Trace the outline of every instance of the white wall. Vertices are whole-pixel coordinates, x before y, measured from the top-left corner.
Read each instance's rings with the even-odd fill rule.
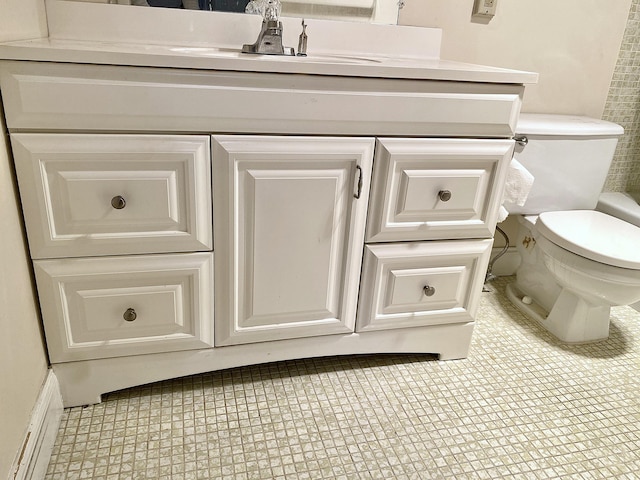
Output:
[[[4,122],[0,116],[0,307],[0,389],[0,479],[9,478],[9,471],[16,455],[21,448],[33,408],[40,392],[47,370],[47,361],[39,327],[39,318],[30,276],[30,270],[20,222],[20,209],[15,192],[11,162],[7,150],[7,140]],[[44,5],[42,0],[0,0],[0,41],[46,36]]]
[[[443,28],[442,58],[481,64],[539,72],[539,84],[527,88],[522,111],[542,113],[565,113],[586,115],[601,118],[632,0],[502,0],[498,3],[496,16],[486,25],[471,19],[473,0],[406,0],[404,9],[400,11],[399,24]]]
[[[0,41],[6,41],[46,37],[47,35],[46,17],[44,4],[44,0],[0,0]]]
[[[0,293],[0,386],[0,468],[0,479],[8,478],[9,470],[17,453],[21,447],[29,422],[31,413],[40,392],[47,370],[47,363],[40,331],[38,313],[31,282],[27,256],[20,223],[19,212],[12,177],[12,169],[6,148],[6,139],[4,135],[0,139]],[[0,117],[0,127],[4,132],[4,123]]]

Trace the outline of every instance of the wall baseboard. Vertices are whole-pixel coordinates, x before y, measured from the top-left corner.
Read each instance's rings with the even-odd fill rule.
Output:
[[[492,274],[498,276],[507,276],[514,275],[520,263],[520,255],[517,251],[516,247],[511,246],[502,257],[501,257],[493,264]],[[502,249],[502,247],[493,247],[491,258],[494,258]]]
[[[38,480],[45,477],[54,443],[56,438],[63,411],[62,398],[57,378],[50,368],[48,374],[35,406],[32,412],[30,423],[21,449],[18,453],[12,469],[11,480]]]

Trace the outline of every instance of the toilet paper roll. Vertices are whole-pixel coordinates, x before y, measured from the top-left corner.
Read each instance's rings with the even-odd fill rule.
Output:
[[[509,213],[503,205],[501,205],[499,209],[497,220],[497,223],[501,223],[501,222],[505,221],[509,214]]]
[[[514,156],[509,166],[506,178],[502,204],[498,216],[498,222],[504,221],[508,215],[508,210],[504,205],[510,203],[520,206],[524,205],[528,197],[534,182],[534,177]]]

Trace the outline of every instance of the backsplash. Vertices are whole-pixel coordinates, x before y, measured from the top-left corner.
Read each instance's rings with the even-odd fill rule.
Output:
[[[638,54],[640,50],[640,0],[633,0],[619,55],[610,87],[604,113],[602,118],[624,126],[625,134],[619,142],[604,188],[605,191],[640,191],[640,58]]]

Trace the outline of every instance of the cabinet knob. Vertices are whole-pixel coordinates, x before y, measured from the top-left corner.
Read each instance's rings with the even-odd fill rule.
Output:
[[[446,202],[450,200],[452,195],[451,191],[449,190],[441,190],[440,192],[439,190],[438,196],[441,201]]]
[[[133,308],[129,308],[124,312],[123,317],[123,319],[128,322],[132,322],[137,319],[137,314],[135,310]]]
[[[119,196],[114,196],[111,200],[111,206],[115,209],[119,210],[124,208],[126,206],[126,202],[124,198],[122,196],[118,195]]]
[[[430,297],[434,295],[436,291],[436,290],[433,286],[427,285],[423,287],[423,291],[425,296]]]

